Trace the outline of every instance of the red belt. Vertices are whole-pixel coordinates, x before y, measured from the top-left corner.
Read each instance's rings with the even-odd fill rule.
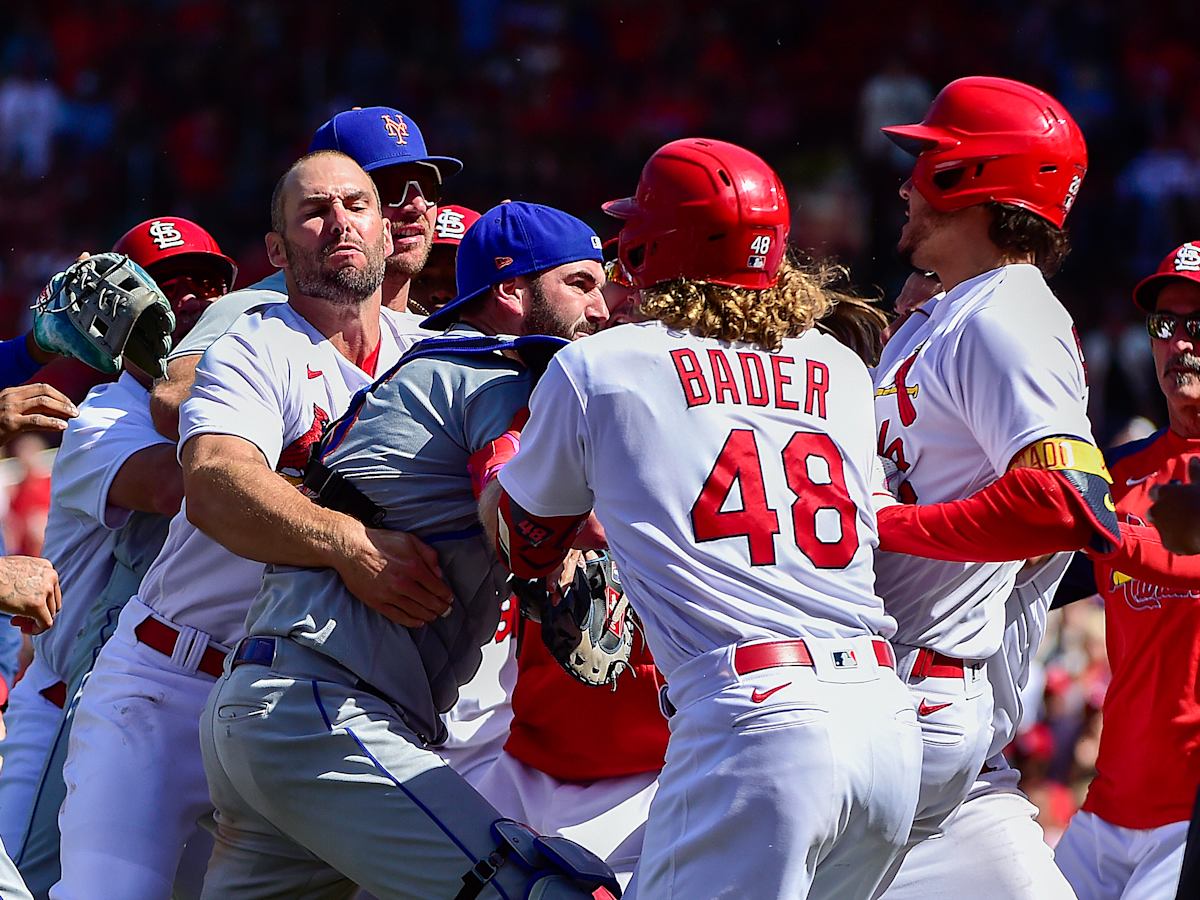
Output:
[[[142,621],[134,630],[137,640],[168,657],[172,657],[180,635],[177,629],[151,616]],[[198,670],[215,678],[220,678],[223,674],[223,666],[226,654],[210,645],[203,652]]]
[[[805,642],[801,639],[757,643],[739,646],[734,653],[734,668],[737,673],[743,675],[768,668],[791,665],[812,667],[814,663],[810,652]],[[881,638],[872,641],[875,658],[879,665],[895,669],[894,657],[890,644]],[[846,663],[847,668],[857,664],[848,648],[847,653],[851,654]]]
[[[60,709],[65,708],[67,686],[65,682],[60,681],[38,692],[45,699]]]
[[[920,648],[917,653],[911,673],[911,677],[934,677],[963,678],[966,665],[963,660],[946,656],[940,653],[924,648]]]

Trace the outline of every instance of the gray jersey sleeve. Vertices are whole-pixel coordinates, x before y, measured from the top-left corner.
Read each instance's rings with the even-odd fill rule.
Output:
[[[168,361],[185,356],[200,355],[240,317],[251,310],[268,303],[282,302],[287,300],[284,273],[280,271],[267,278],[248,287],[226,295],[210,305],[201,316],[194,327],[173,349],[168,357]]]

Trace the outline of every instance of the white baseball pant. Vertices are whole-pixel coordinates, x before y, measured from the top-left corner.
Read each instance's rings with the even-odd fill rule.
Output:
[[[14,860],[20,857],[28,832],[30,817],[36,801],[44,770],[64,715],[63,708],[47,698],[41,691],[50,691],[63,680],[36,654],[21,680],[14,686],[4,718],[7,734],[0,746],[3,763],[0,773],[0,838]]]
[[[1055,857],[1058,866],[1081,900],[1173,900],[1179,883],[1189,822],[1182,821],[1151,829],[1134,829],[1117,826],[1092,813],[1081,810],[1075,813],[1056,848]]]
[[[477,785],[479,792],[504,815],[525,823],[541,834],[562,836],[582,845],[605,860],[613,869],[623,887],[627,886],[640,857],[650,806],[657,789],[658,772],[643,773],[582,783],[564,782],[526,764],[504,752]]]
[[[987,772],[980,774],[967,799],[944,825],[940,835],[922,842],[908,852],[894,881],[883,895],[884,900],[960,900],[966,896],[982,900],[1075,900],[1075,894],[1054,864],[1054,856],[1036,820],[1038,810],[1017,788],[1020,772],[1009,767],[1001,755],[988,760]]]
[[[181,633],[170,658],[137,639],[135,631],[147,618],[158,618],[149,607],[133,597],[120,614],[117,629],[100,654],[78,704],[63,773],[68,793],[60,814],[62,879],[50,891],[51,900],[82,900],[96,897],[96,885],[104,885],[108,896],[131,900],[170,897],[186,844],[197,836],[197,822],[211,816],[212,808],[200,755],[198,722],[215,677],[197,670],[210,644],[207,634],[172,624]]]
[[[896,644],[897,673],[907,686],[921,728],[923,745],[920,794],[909,842],[882,880],[880,887],[885,889],[895,877],[907,853],[921,842],[941,833],[944,824],[966,798],[980,771],[990,748],[992,733],[993,698],[984,662],[957,660],[926,649]]]
[[[780,664],[797,641],[762,641],[716,649],[692,659],[671,674],[668,693],[673,712],[665,764],[651,808],[640,863],[625,897],[658,900],[705,898],[840,898],[869,896],[907,840],[919,789],[921,738],[909,695],[892,669],[877,662],[875,643],[866,636],[848,640],[804,638],[811,664]],[[890,660],[886,642],[878,642]]]

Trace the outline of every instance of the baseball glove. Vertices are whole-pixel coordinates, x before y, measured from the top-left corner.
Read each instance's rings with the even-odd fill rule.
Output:
[[[164,360],[170,349],[175,320],[170,304],[151,277],[127,256],[114,253],[102,253],[76,262],[52,278],[35,302],[34,339],[43,350],[79,360],[108,375],[119,371],[125,358],[154,378],[165,375]]]
[[[576,570],[574,581],[563,590],[561,600],[556,604],[546,601],[541,604],[540,617],[543,641],[551,654],[571,677],[591,686],[611,685],[615,691],[618,677],[630,664],[636,621],[623,590],[616,565],[607,552],[587,561]]]

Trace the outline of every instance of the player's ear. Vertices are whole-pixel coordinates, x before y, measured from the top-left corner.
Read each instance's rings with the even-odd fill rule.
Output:
[[[273,231],[267,233],[265,237],[266,248],[269,262],[276,268],[285,268],[287,261],[282,236]],[[389,240],[390,238],[390,228],[389,230]]]
[[[525,316],[525,296],[529,290],[526,280],[521,276],[498,283],[494,288],[495,300],[504,311],[514,316],[521,317]]]
[[[383,241],[384,259],[390,257],[394,251],[394,245],[391,224],[387,218],[381,215],[381,224],[383,236]]]

